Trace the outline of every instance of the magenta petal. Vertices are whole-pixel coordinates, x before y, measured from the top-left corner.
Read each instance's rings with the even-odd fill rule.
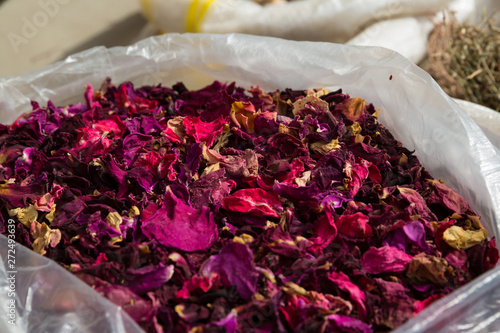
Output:
[[[237,314],[236,310],[233,310],[225,317],[218,321],[211,322],[209,326],[210,327],[212,327],[223,328],[225,333],[236,333],[237,331]]]
[[[373,236],[372,227],[368,224],[369,220],[368,216],[367,216],[362,213],[358,212],[354,214],[341,215],[335,222],[339,232],[347,236],[357,238],[369,238]]]
[[[221,117],[217,119],[212,122],[203,122],[200,118],[194,117],[184,117],[183,124],[186,130],[186,134],[194,138],[197,143],[206,142],[207,147],[211,147],[218,136],[222,133],[224,124],[227,122]]]
[[[211,247],[218,237],[218,231],[211,212],[209,208],[203,207],[199,210],[191,207],[175,196],[170,189],[167,189],[164,205],[151,216],[142,221],[142,230],[145,235],[151,239],[155,239],[160,243],[166,246],[190,252],[206,250]]]
[[[314,245],[309,249],[314,253],[321,253],[324,248],[334,240],[337,235],[337,230],[331,210],[330,206],[325,206],[325,215],[322,216],[314,222],[314,231],[313,236],[309,239]]]
[[[222,201],[222,207],[227,210],[230,211],[246,213],[261,217],[265,216],[278,217],[278,212],[283,211],[279,195],[273,191],[268,192],[259,188],[251,188],[249,189],[242,189],[226,197]]]
[[[328,279],[335,283],[342,290],[349,293],[352,300],[356,305],[360,314],[361,318],[365,318],[367,313],[365,303],[365,295],[363,291],[356,285],[350,281],[349,277],[345,274],[341,272],[333,272],[328,275]]]
[[[327,315],[328,323],[327,330],[332,332],[353,333],[372,333],[373,331],[370,325],[365,323],[358,319],[343,315],[337,314]]]
[[[213,273],[217,273],[221,278],[222,283],[228,286],[235,285],[238,292],[242,298],[249,299],[255,294],[259,275],[255,267],[252,250],[245,244],[230,242],[216,255],[213,255],[205,261],[200,270],[200,274],[204,276],[210,277]]]
[[[140,295],[160,287],[170,280],[174,272],[174,266],[172,265],[165,266],[161,261],[158,265],[151,265],[142,267],[138,269],[130,269],[126,272],[130,275],[130,279],[125,285],[133,292]]]
[[[384,246],[379,248],[372,247],[365,252],[361,258],[362,271],[372,274],[377,274],[385,272],[401,272],[407,269],[407,267],[413,257],[393,247],[388,246]]]

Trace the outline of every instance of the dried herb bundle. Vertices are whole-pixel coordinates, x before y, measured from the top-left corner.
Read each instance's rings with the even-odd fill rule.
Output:
[[[463,99],[500,111],[500,28],[493,26],[493,19],[486,20],[479,25],[460,23],[452,16],[449,20],[445,20],[437,25],[429,37],[428,44],[428,60],[421,66],[429,72],[442,88],[450,96]]]

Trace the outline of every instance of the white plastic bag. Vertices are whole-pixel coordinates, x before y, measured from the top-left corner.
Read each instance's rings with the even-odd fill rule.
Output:
[[[136,85],[160,83],[171,85],[182,80],[190,90],[199,88],[216,80],[234,82],[242,86],[260,85],[263,90],[321,88],[332,90],[341,88],[352,96],[362,97],[381,109],[381,121],[408,149],[414,149],[421,162],[434,177],[441,179],[465,197],[475,211],[480,214],[487,229],[498,238],[500,218],[500,170],[500,156],[475,122],[450,98],[444,93],[428,74],[397,53],[382,48],[362,47],[315,42],[298,42],[266,37],[233,34],[227,35],[193,34],[168,34],[143,40],[133,46],[108,49],[99,47],[74,55],[61,62],[35,72],[15,77],[0,78],[0,123],[10,123],[22,112],[30,112],[30,98],[42,102],[50,99],[57,105],[83,101],[84,87],[88,82],[98,87],[107,75],[116,83],[131,79]],[[36,274],[41,261],[50,272],[56,265],[34,253],[23,253],[16,264],[25,267],[16,287],[19,325],[22,332],[42,332],[41,328],[50,326],[50,332],[134,332],[135,327],[127,326],[129,319],[112,305],[99,297],[70,274],[61,269],[55,270],[50,274]],[[500,269],[496,268],[482,277],[432,305],[396,332],[489,332],[500,329],[498,296],[500,283]],[[35,302],[39,294],[47,296],[54,281],[65,281],[71,294],[91,297],[94,301],[84,302],[79,311],[92,311],[97,315],[92,322],[108,325],[106,329],[92,329],[84,319],[69,329],[70,319],[80,314],[72,308],[57,313],[44,310],[41,302]],[[2,301],[7,298],[8,285],[3,278],[7,273],[7,249],[5,236],[0,236],[0,251],[4,264],[0,269],[0,286]],[[19,332],[7,323],[7,316],[0,316],[1,332]],[[55,298],[51,304],[58,307],[64,299]]]
[[[483,131],[488,138],[496,147],[500,149],[500,112],[496,111],[492,109],[469,101],[454,98],[455,102],[466,111],[469,115],[479,126]]]
[[[138,333],[143,331],[123,310],[98,294],[89,286],[75,277],[54,261],[36,254],[32,250],[16,244],[15,252],[8,252],[8,239],[2,235],[0,239],[0,252],[3,259],[0,263],[0,302],[3,310],[0,315],[0,332],[5,333],[92,333],[99,332]],[[10,311],[15,307],[8,307],[12,304],[18,307],[16,312]],[[14,267],[10,266],[12,258],[15,258]],[[15,288],[10,284],[14,282]]]

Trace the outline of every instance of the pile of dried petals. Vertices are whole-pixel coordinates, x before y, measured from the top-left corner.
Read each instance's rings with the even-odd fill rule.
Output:
[[[431,303],[493,267],[498,259],[497,247],[465,200],[442,182],[431,177],[411,151],[403,147],[377,119],[377,110],[360,98],[324,90],[263,92],[258,86],[248,90],[218,82],[196,91],[189,91],[181,82],[170,88],[159,86],[134,87],[130,82],[115,87],[108,78],[96,93],[89,84],[85,93],[86,103],[57,108],[50,101],[46,108],[33,101],[33,111],[18,118],[11,126],[0,125],[0,177],[1,231],[6,234],[5,221],[9,216],[17,222],[16,241],[59,263],[123,309],[148,332],[257,332],[383,332],[399,326]]]

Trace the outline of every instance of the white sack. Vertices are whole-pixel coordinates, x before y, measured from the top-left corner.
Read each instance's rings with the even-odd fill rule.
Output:
[[[159,31],[168,32],[246,33],[298,40],[323,41],[365,46],[381,46],[397,51],[415,63],[420,63],[427,54],[427,39],[436,22],[442,21],[444,10],[449,14],[453,12],[459,22],[479,23],[482,12],[489,11],[494,0],[361,0],[307,0],[283,1],[261,5],[251,0],[141,0],[144,13],[149,20]]]

